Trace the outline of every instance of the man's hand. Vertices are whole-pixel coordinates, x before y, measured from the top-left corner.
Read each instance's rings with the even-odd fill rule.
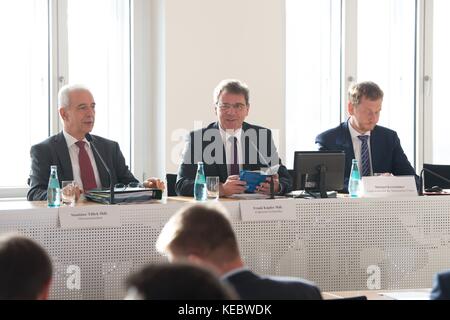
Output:
[[[165,186],[164,181],[161,180],[157,178],[150,178],[143,182],[144,187],[149,188],[154,188],[158,189],[165,190]]]
[[[260,184],[260,185],[256,187],[256,192],[259,193],[263,194],[270,195],[270,183],[271,177],[267,177],[266,180],[267,181]],[[276,194],[280,192],[280,190],[279,175],[277,174],[273,176],[274,186],[274,193]]]
[[[78,201],[79,200],[81,195],[83,192],[78,185],[76,185],[74,186],[75,196],[75,201]]]
[[[245,192],[246,188],[246,182],[244,181],[239,180],[239,176],[235,175],[233,176],[229,176],[224,184],[220,184],[219,190],[220,188],[220,195],[221,197],[225,197],[230,196],[234,194],[240,194]]]

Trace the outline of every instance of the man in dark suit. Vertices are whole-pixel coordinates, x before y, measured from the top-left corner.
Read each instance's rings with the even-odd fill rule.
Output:
[[[243,193],[246,189],[246,182],[239,180],[240,170],[259,170],[263,167],[271,167],[279,164],[278,174],[274,178],[274,189],[276,194],[283,194],[291,191],[292,185],[292,180],[286,168],[281,162],[272,137],[272,132],[268,129],[243,122],[249,113],[249,91],[246,85],[237,80],[224,80],[216,87],[214,95],[215,111],[219,121],[211,124],[207,127],[190,133],[183,154],[183,159],[179,168],[176,186],[177,195],[188,196],[193,196],[194,185],[198,162],[204,162],[205,176],[218,176],[220,180],[220,197]],[[257,187],[257,192],[266,194],[270,193],[269,177],[266,182]]]
[[[348,112],[350,116],[348,120],[342,123],[337,127],[324,132],[320,134],[316,137],[316,143],[320,150],[337,150],[345,152],[345,176],[344,185],[346,190],[351,169],[352,159],[357,159],[360,172],[362,176],[369,176],[375,173],[383,174],[404,175],[414,175],[418,181],[415,171],[408,160],[401,146],[399,137],[396,132],[387,128],[377,125],[382,107],[383,93],[379,86],[372,82],[362,82],[352,86],[349,91],[349,95]]]
[[[431,300],[450,300],[450,270],[442,272],[436,274],[434,280],[432,291],[430,296]]]
[[[109,175],[97,155],[91,148],[91,143],[93,143],[100,153],[111,171],[113,184],[119,183],[128,184],[132,182],[137,183],[138,181],[128,169],[118,143],[98,136],[92,136],[92,142],[88,142],[85,136],[92,131],[95,121],[95,110],[96,104],[92,94],[87,88],[77,85],[68,85],[61,89],[58,96],[59,113],[64,125],[63,131],[32,147],[30,152],[31,156],[30,189],[27,195],[29,201],[47,200],[47,189],[51,165],[56,165],[58,169],[58,177],[60,181],[73,180],[78,184],[76,199],[78,199],[83,190],[89,190],[94,188],[109,187]],[[157,179],[151,178],[144,182],[145,187],[164,188],[164,183]]]
[[[163,229],[157,240],[156,245],[158,251],[168,255],[169,261],[174,262],[187,261],[211,268],[221,276],[222,280],[232,285],[240,297],[247,300],[304,299],[322,299],[320,291],[315,285],[302,279],[282,277],[264,277],[256,274],[244,266],[238,247],[237,239],[231,225],[225,213],[213,206],[195,205],[182,209],[172,216]]]

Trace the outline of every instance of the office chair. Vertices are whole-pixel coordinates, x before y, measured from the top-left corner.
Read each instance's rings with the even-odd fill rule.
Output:
[[[288,172],[290,176],[292,179],[293,181],[295,177],[295,171],[292,169],[288,169]]]

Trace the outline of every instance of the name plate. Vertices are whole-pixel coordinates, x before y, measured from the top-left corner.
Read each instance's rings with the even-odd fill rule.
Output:
[[[82,206],[80,207],[60,207],[58,212],[60,225],[61,229],[73,229],[96,228],[106,228],[119,227],[121,226],[120,219],[120,208],[117,206]]]
[[[282,200],[272,200],[254,201],[249,200],[240,202],[240,209],[242,221],[263,221],[286,220],[296,220],[296,202],[290,199]]]
[[[415,178],[414,176],[371,176],[362,178],[363,186],[363,191],[362,196],[369,198],[392,197],[405,197],[418,196]]]

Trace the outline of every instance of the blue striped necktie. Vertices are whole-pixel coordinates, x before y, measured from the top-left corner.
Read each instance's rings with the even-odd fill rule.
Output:
[[[361,148],[361,166],[362,166],[361,170],[362,176],[369,176],[371,175],[370,162],[370,156],[369,152],[368,143],[369,136],[367,135],[360,135],[358,137],[362,143]]]

